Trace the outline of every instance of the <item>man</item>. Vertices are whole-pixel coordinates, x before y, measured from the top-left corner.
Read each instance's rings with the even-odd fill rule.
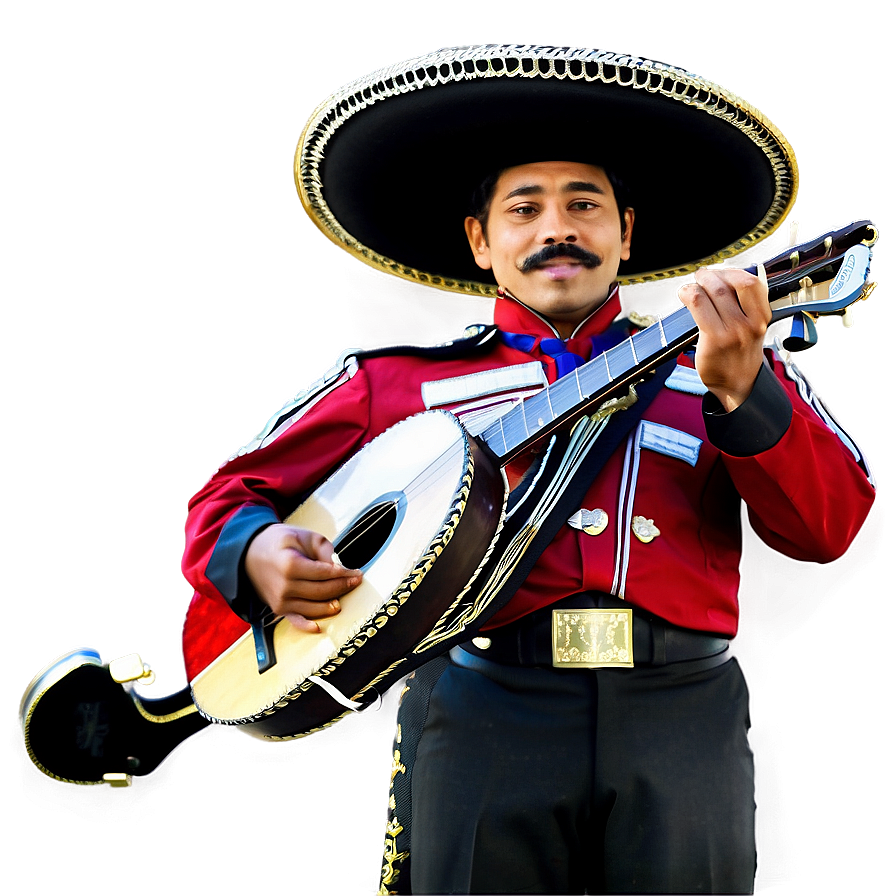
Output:
[[[846,550],[874,496],[862,463],[801,396],[798,377],[763,351],[769,316],[765,278],[736,270],[699,270],[680,294],[700,330],[695,355],[683,355],[635,429],[590,483],[583,504],[544,551],[521,586],[482,628],[481,636],[422,666],[409,680],[401,707],[383,888],[421,892],[750,892],[755,869],[752,769],[745,684],[726,643],[736,633],[740,500],[747,502],[754,527],[769,544],[793,557],[825,562]],[[557,139],[569,157],[550,155],[538,144],[496,155],[506,161],[483,179],[476,207],[463,223],[476,268],[492,272],[498,285],[497,340],[449,353],[389,352],[360,357],[277,421],[251,448],[222,469],[192,501],[184,568],[202,601],[225,600],[244,617],[259,600],[311,636],[341,611],[341,599],[362,581],[363,570],[345,568],[323,535],[282,524],[285,513],[331,469],[393,423],[427,407],[449,408],[473,431],[482,431],[483,417],[626,339],[633,327],[619,318],[618,273],[637,251],[640,208],[623,201],[621,179],[593,152]],[[595,669],[553,669],[549,628],[557,608],[574,614],[634,607],[634,667]],[[333,208],[352,221],[352,233],[378,234],[344,201],[354,156],[331,140],[326,170],[313,172],[328,184],[328,209],[310,188],[302,197],[324,221]],[[422,214],[440,220],[441,168],[432,167],[435,199],[421,198]],[[470,95],[447,94],[442,108],[453,129],[452,107],[468,118]],[[661,198],[645,202],[649,252],[665,252],[649,223]],[[524,480],[532,455],[507,465],[511,487]],[[711,160],[700,163],[717,171],[731,149],[726,135]],[[804,474],[807,456],[825,467],[828,485]],[[482,48],[486,60],[531,59],[499,48]],[[552,107],[582,100],[550,84]],[[396,125],[387,115],[369,125],[379,139]],[[406,82],[430,68],[417,61],[406,68]],[[413,243],[415,229],[403,222],[399,235]],[[423,259],[430,248],[419,238],[413,250]],[[369,172],[355,179],[361,191],[372,179]],[[339,239],[358,252],[354,238],[340,232]],[[421,141],[419,119],[406,131]],[[524,95],[525,116],[531,117],[532,94]],[[440,124],[430,136],[435,144],[445,137]],[[458,80],[480,69],[458,67]],[[782,211],[778,195],[763,205]],[[410,175],[414,190],[429,185]]]

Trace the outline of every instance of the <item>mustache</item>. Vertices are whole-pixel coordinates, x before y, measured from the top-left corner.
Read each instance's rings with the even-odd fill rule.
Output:
[[[586,268],[594,268],[601,264],[601,259],[597,255],[574,244],[561,243],[546,246],[523,261],[518,267],[521,273],[527,273],[539,266],[559,257],[569,258],[578,261]]]

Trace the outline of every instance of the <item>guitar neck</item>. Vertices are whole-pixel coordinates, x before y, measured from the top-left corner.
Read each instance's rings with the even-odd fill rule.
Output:
[[[567,425],[571,421],[599,406],[612,394],[638,381],[645,373],[679,352],[696,338],[698,329],[690,312],[683,307],[654,324],[636,333],[611,349],[581,366],[535,395],[518,404],[487,427],[479,436],[504,466],[535,443]]]
[[[518,404],[487,427],[479,436],[503,466],[530,447],[639,381],[644,375],[681,351],[696,340],[699,330],[689,310],[681,307]],[[806,312],[812,315],[841,313],[861,295],[869,270],[871,253],[869,247],[876,239],[877,231],[870,222],[862,221],[779,255],[767,262],[768,292],[773,321]],[[829,284],[821,288],[808,289],[811,284]],[[755,274],[757,267],[750,267],[748,271]]]

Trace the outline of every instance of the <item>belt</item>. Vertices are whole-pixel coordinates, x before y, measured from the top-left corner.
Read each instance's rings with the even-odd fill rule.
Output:
[[[578,610],[586,611],[596,609],[621,612],[631,611],[631,636],[632,662],[613,664],[595,663],[594,667],[606,665],[658,666],[721,655],[729,648],[729,640],[720,636],[675,626],[618,598],[597,592],[584,592],[564,599],[534,612],[511,624],[485,632],[479,637],[459,645],[466,652],[503,665],[556,667],[564,665],[558,662],[554,635],[555,611],[563,611],[565,616]],[[588,664],[578,663],[569,666],[579,668]]]

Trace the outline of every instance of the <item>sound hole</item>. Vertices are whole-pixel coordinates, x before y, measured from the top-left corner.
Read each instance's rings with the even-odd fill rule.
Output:
[[[380,500],[366,508],[338,537],[334,542],[335,549],[343,565],[348,568],[364,570],[375,560],[390,542],[404,514],[406,503],[403,493],[397,492],[382,496]]]

